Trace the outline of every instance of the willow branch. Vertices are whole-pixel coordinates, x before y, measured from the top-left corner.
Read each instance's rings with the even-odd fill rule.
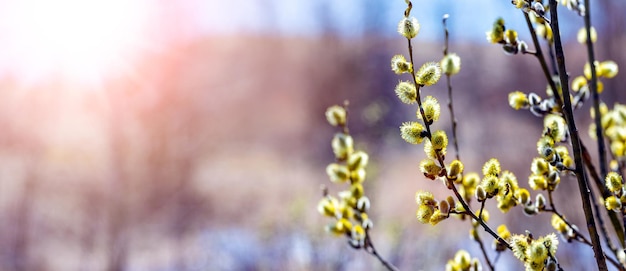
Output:
[[[454,113],[453,104],[453,99],[451,81],[451,75],[446,73],[446,80],[448,92],[448,106],[450,113],[450,119],[452,126],[452,132],[454,148],[455,148],[456,159],[460,161],[460,156],[458,144],[457,133],[457,121]],[[445,37],[443,53],[444,57],[448,54],[449,34],[446,22],[448,17],[448,13],[443,18],[443,22]]]
[[[559,105],[562,105],[562,102],[559,96],[556,85],[554,81],[550,72],[543,53],[542,48],[539,42],[538,38],[528,14],[524,12],[521,12],[524,14],[525,20],[529,29],[534,46],[536,51],[533,55],[536,57],[540,64],[545,77],[549,85],[552,90]]]
[[[398,271],[398,268],[396,267],[381,256],[377,251],[372,241],[369,236],[369,232],[367,235],[366,233],[365,246],[365,250],[369,253],[376,257],[388,270],[393,271]]]
[[[549,0],[550,7],[551,25],[554,36],[555,53],[563,95],[561,95],[563,100],[565,117],[569,130],[573,147],[575,166],[575,171],[584,212],[595,258],[599,270],[608,270],[602,248],[597,231],[594,217],[590,201],[590,195],[585,174],[585,170],[582,161],[582,153],[579,135],[574,119],[572,107],[569,94],[568,74],[566,73],[565,60],[560,34],[558,19],[557,4],[556,0]],[[558,93],[558,89],[553,89],[553,93]]]

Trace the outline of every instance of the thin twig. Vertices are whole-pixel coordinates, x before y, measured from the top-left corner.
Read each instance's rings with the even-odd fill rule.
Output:
[[[476,236],[475,240],[479,245],[481,251],[489,268],[489,270],[493,271],[495,270],[494,266],[490,260],[489,258],[483,242],[481,238],[480,238],[477,233]],[[474,229],[475,231],[477,227],[474,227]]]
[[[593,104],[593,108],[595,115],[596,135],[597,141],[599,165],[602,179],[606,178],[607,172],[606,150],[601,122],[599,103],[599,95],[597,87],[597,78],[595,62],[595,58],[591,36],[590,10],[589,4],[590,0],[585,0],[585,10],[584,21],[586,33],[586,43],[588,58],[591,69],[591,81],[589,87],[592,94]]]
[[[366,233],[365,245],[364,247],[366,251],[376,257],[388,270],[392,271],[396,271],[399,269],[383,258],[377,251],[372,241],[369,236],[369,232],[367,235]]]
[[[533,55],[536,57],[540,64],[545,77],[551,89],[552,89],[558,104],[562,106],[562,102],[560,98],[560,94],[558,93],[556,85],[551,75],[543,53],[541,45],[539,42],[538,38],[528,14],[523,12],[525,19],[535,47],[536,52]]]
[[[446,73],[446,80],[448,92],[448,106],[450,113],[450,118],[452,126],[453,143],[454,145],[456,157],[457,160],[460,160],[460,153],[458,145],[457,132],[457,121],[454,113],[453,104],[453,99],[451,81],[451,75]],[[448,54],[449,36],[448,28],[446,23],[448,18],[448,14],[445,14],[443,18],[443,23],[445,36],[443,53],[444,57]]]
[[[587,166],[588,171],[587,171],[594,181],[596,187],[601,194],[604,199],[612,195],[610,191],[606,188],[604,184],[600,178],[591,160],[590,154],[584,144],[581,143],[583,153],[583,157],[584,161]],[[610,219],[612,225],[617,235],[621,245],[624,246],[624,231],[621,223],[618,217],[617,213],[607,210],[606,210]],[[599,219],[599,226],[604,227],[603,223]]]

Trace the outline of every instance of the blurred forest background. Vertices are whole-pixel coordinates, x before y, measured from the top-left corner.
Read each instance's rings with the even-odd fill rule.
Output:
[[[324,169],[333,159],[329,141],[335,131],[325,122],[324,111],[328,106],[350,100],[350,128],[358,147],[371,153],[365,190],[372,202],[373,236],[379,251],[403,270],[442,270],[446,261],[462,246],[481,259],[477,246],[468,239],[469,223],[449,220],[436,227],[420,224],[415,218],[414,193],[420,189],[431,190],[440,198],[449,194],[440,183],[423,179],[417,166],[423,155],[421,148],[407,145],[399,136],[398,125],[415,117],[414,108],[401,105],[392,90],[399,79],[390,69],[390,58],[397,53],[407,54],[406,43],[395,31],[404,10],[404,0],[308,1],[302,9],[296,1],[255,0],[220,4],[216,1],[185,1],[180,6],[162,1],[152,1],[163,11],[153,35],[166,44],[155,50],[142,51],[130,68],[92,84],[64,77],[44,76],[29,81],[6,65],[0,68],[0,270],[381,270],[381,265],[364,252],[351,250],[344,239],[328,235],[323,230],[328,220],[316,212],[322,185],[331,186]],[[532,56],[505,56],[500,47],[486,43],[484,33],[499,14],[529,42],[522,15],[505,1],[497,4],[482,0],[472,4],[449,1],[415,1],[414,15],[422,22],[422,32],[416,41],[415,62],[437,61],[442,57],[443,31],[439,18],[450,12],[451,50],[462,56],[462,72],[453,78],[461,157],[468,171],[476,171],[491,157],[499,158],[504,168],[514,172],[524,187],[543,121],[524,111],[516,112],[507,105],[507,93],[516,90],[545,94],[546,84],[538,64]],[[593,1],[593,19],[599,34],[596,58],[626,64],[626,22],[624,1]],[[548,214],[527,218],[518,207],[505,216],[490,205],[493,226],[506,222],[513,233],[528,230],[541,236],[551,231]],[[562,8],[569,76],[580,75],[586,58],[585,50],[574,37],[583,20]],[[594,264],[590,249],[578,244],[560,246],[558,256],[565,269]],[[602,98],[610,107],[615,102],[626,103],[625,72],[605,82]],[[556,194],[557,200],[570,200],[577,188],[572,180],[565,179]],[[589,105],[576,112],[586,145],[593,146],[587,135]],[[565,204],[557,206],[580,227],[579,205]],[[445,101],[445,82],[423,90]],[[449,117],[445,111],[437,128],[449,130]],[[510,255],[503,255],[500,260],[522,269]],[[13,26],[19,33],[19,25],[2,25],[0,33]],[[468,8],[484,11],[462,15]]]

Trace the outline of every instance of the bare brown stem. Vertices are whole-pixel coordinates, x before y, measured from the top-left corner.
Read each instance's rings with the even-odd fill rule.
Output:
[[[376,257],[383,265],[386,268],[391,271],[396,271],[399,269],[396,267],[381,256],[377,251],[370,237],[369,232],[366,235],[365,243],[364,248],[366,251]]]
[[[478,235],[477,238],[475,240],[478,244],[481,251],[484,257],[486,263],[489,268],[489,270],[493,271],[495,270],[494,266],[490,260],[487,253],[486,249],[482,240]],[[475,231],[477,227],[474,227],[474,229]]]
[[[572,106],[569,95],[569,89],[568,76],[566,72],[565,59],[562,45],[560,35],[557,6],[556,0],[549,0],[550,7],[551,25],[554,36],[554,42],[556,59],[561,83],[565,117],[567,122],[570,134],[570,138],[573,146],[575,165],[575,172],[577,177],[580,194],[589,234],[592,242],[592,246],[598,269],[603,271],[607,270],[606,262],[597,231],[589,197],[590,197],[583,163],[582,162],[582,154],[580,140],[577,128],[574,120]],[[558,89],[553,89],[553,93],[557,93]]]
[[[457,160],[460,160],[460,153],[458,145],[457,132],[457,122],[456,117],[454,113],[453,100],[451,81],[451,76],[448,74],[446,74],[446,80],[448,92],[448,106],[450,113],[450,119],[452,126],[453,143],[455,150],[455,156]],[[448,14],[443,16],[443,22],[445,37],[443,53],[444,57],[448,54],[449,40],[449,34],[446,22],[447,22]]]

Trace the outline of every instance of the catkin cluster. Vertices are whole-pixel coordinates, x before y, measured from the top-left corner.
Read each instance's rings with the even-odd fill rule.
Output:
[[[337,161],[327,165],[326,171],[331,181],[338,184],[347,184],[348,188],[338,193],[338,197],[331,196],[326,190],[324,196],[318,204],[318,210],[322,215],[335,219],[332,223],[326,226],[326,230],[340,236],[346,236],[351,246],[355,248],[364,248],[368,231],[373,225],[367,214],[370,207],[370,202],[368,198],[364,193],[364,189],[362,184],[366,176],[366,167],[368,163],[369,157],[367,153],[363,151],[354,149],[354,143],[352,138],[348,132],[346,125],[347,121],[347,111],[345,107],[336,105],[328,108],[326,112],[326,116],[329,123],[342,129],[342,131],[335,134],[331,142],[332,149]]]
[[[439,101],[434,97],[429,95],[422,99],[420,93],[422,88],[436,84],[444,73],[450,76],[460,72],[460,58],[454,52],[446,55],[438,62],[428,62],[424,64],[415,72],[413,67],[412,55],[408,60],[402,55],[394,55],[391,60],[391,68],[397,75],[409,74],[412,80],[400,81],[395,88],[395,92],[401,102],[408,104],[418,104],[414,120],[405,122],[401,125],[400,130],[401,137],[410,144],[422,144],[426,157],[419,164],[419,168],[425,177],[433,180],[440,178],[450,185],[455,181],[462,183],[464,167],[460,160],[455,160],[445,166],[444,160],[447,152],[449,140],[445,130],[431,130],[432,125],[439,120],[441,109]],[[462,213],[455,201],[451,196],[437,202],[431,192],[419,191],[415,194],[418,207],[416,214],[418,221],[434,225],[449,217],[451,213]],[[407,1],[409,5],[402,20],[398,23],[398,32],[409,41],[409,53],[412,54],[411,39],[416,37],[420,28],[418,20],[410,16],[411,4]],[[472,190],[476,183],[471,184],[466,190]]]
[[[531,234],[523,235],[513,235],[509,238],[512,246],[513,255],[521,261],[524,262],[525,270],[528,271],[557,270],[557,263],[554,257],[559,241],[555,234],[552,233],[540,238],[534,239]]]
[[[526,53],[528,48],[527,44],[523,41],[518,39],[518,34],[516,30],[510,29],[506,29],[504,19],[498,18],[493,24],[492,29],[486,33],[487,39],[490,43],[501,44],[503,49],[505,53],[511,55],[521,53]],[[524,2],[523,0],[518,1]]]
[[[477,258],[472,258],[468,252],[464,250],[460,250],[456,252],[455,256],[446,263],[445,270],[448,271],[477,271],[482,270],[482,266]]]
[[[600,122],[604,137],[606,138],[612,157],[610,164],[612,170],[621,172],[624,168],[626,161],[626,105],[615,103],[613,109],[609,109],[603,102],[600,106]],[[589,128],[589,133],[592,138],[597,140],[596,131],[596,124],[592,123]],[[592,110],[591,115],[595,120],[595,115]]]

